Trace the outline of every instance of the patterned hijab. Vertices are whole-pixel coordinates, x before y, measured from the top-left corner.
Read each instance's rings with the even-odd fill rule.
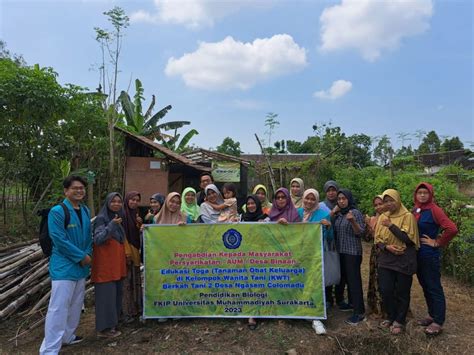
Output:
[[[289,223],[296,222],[300,222],[300,219],[297,210],[294,205],[290,196],[289,190],[283,187],[278,189],[275,193],[271,210],[269,216],[271,221],[277,221],[281,218],[285,218]],[[277,206],[277,202],[276,197],[279,192],[281,192],[285,195],[286,199],[286,204],[283,208],[279,209]]]

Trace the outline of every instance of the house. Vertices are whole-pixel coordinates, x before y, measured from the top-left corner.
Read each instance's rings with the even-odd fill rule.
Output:
[[[248,183],[248,173],[251,162],[247,159],[204,149],[197,149],[190,152],[184,153],[183,156],[190,160],[195,164],[209,168],[210,168],[216,184],[220,189],[225,182],[233,182],[237,187],[237,197],[240,203],[247,196],[249,188]]]
[[[126,192],[134,190],[141,192],[142,200],[139,206],[147,206],[150,196],[155,193],[161,193],[165,195],[172,191],[176,191],[180,192],[186,187],[191,186],[199,189],[199,175],[203,172],[211,172],[211,167],[196,164],[195,162],[143,136],[138,135],[125,130],[119,127],[114,129],[124,135],[125,141],[125,160],[123,178],[123,191]]]

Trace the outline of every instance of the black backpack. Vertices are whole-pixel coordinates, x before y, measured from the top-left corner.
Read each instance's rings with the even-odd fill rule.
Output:
[[[47,257],[51,256],[52,252],[52,240],[49,234],[48,223],[48,215],[52,208],[47,208],[49,209],[44,209],[37,212],[38,216],[41,216],[41,220],[39,230],[39,242],[43,252],[44,256]],[[68,209],[64,203],[59,204],[63,209],[65,217],[64,222],[64,228],[66,229],[70,222],[70,213]]]

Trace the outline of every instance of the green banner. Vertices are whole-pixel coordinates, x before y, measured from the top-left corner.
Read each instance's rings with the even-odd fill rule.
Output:
[[[232,162],[222,162],[212,161],[212,172],[215,182],[240,182],[240,164]]]
[[[286,225],[271,223],[239,223],[237,224],[199,224],[182,226],[160,225],[147,225],[144,232],[144,255],[145,273],[144,296],[144,318],[179,317],[252,317],[325,319],[324,290],[322,251],[322,231],[320,223],[302,223]]]

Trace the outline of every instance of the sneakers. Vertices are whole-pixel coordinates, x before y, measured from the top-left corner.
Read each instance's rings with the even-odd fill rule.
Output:
[[[315,330],[316,334],[321,335],[326,334],[326,330],[324,325],[321,321],[317,320],[313,320],[312,323],[312,328]]]
[[[68,343],[65,343],[64,346],[74,345],[79,343],[83,341],[84,340],[83,337],[75,335],[73,339],[73,340]]]
[[[352,316],[346,320],[345,319],[345,323],[350,325],[352,326],[356,326],[360,324],[362,322],[366,320],[366,319],[365,315],[354,315]]]
[[[342,303],[338,303],[338,307],[340,311],[351,311],[353,310],[353,306],[345,302],[340,302]]]
[[[117,337],[121,335],[121,332],[115,329],[111,329],[103,331],[97,333],[97,337],[104,338],[113,338]]]

